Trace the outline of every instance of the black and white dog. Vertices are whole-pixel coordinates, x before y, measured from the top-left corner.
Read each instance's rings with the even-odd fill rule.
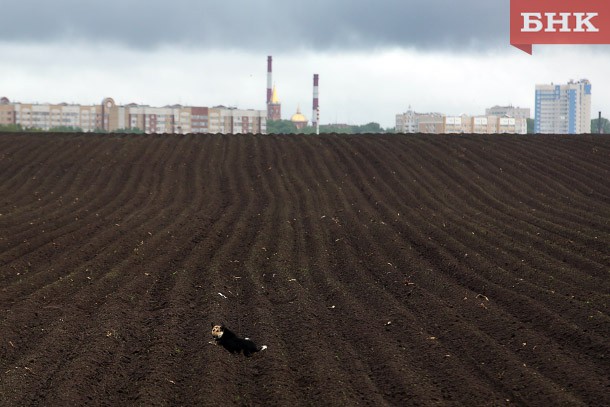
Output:
[[[255,353],[266,349],[267,345],[257,346],[253,341],[248,338],[240,338],[233,332],[223,325],[216,325],[212,322],[212,336],[214,339],[214,344],[223,346],[227,350],[232,353],[239,353],[243,352],[244,356],[248,357]]]

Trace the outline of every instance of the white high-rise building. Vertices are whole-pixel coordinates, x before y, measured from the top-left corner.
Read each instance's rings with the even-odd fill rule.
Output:
[[[535,92],[535,133],[556,134],[579,134],[591,132],[591,84],[587,79],[583,79],[577,82],[570,81],[566,84],[548,84],[536,85]]]

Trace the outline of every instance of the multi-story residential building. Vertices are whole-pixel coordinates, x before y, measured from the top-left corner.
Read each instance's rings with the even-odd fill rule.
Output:
[[[193,107],[177,105],[161,107],[134,104],[117,105],[112,98],[105,98],[100,105],[89,106],[61,104],[34,104],[12,103],[6,98],[1,98],[0,103],[0,124],[16,124],[26,128],[35,128],[45,130],[60,127],[70,127],[79,128],[86,132],[99,131],[118,131],[130,129],[139,129],[146,133],[175,133],[179,134],[196,133],[266,133],[266,110],[245,110],[220,106],[212,108],[204,107]]]
[[[535,92],[535,122],[534,129],[535,133],[564,134],[579,134],[591,132],[591,84],[587,79],[583,79],[577,82],[570,81],[566,84],[542,84],[536,85]]]
[[[454,116],[447,116],[437,113],[418,114],[410,110],[405,113],[396,115],[396,132],[401,133],[429,133],[438,134],[447,133],[451,134],[462,133],[497,134],[502,133],[527,134],[527,122],[526,118],[488,115],[484,116],[470,116],[466,115]]]
[[[76,127],[80,128],[84,131],[93,131],[101,127],[101,106],[90,106],[70,105],[65,103],[57,104],[41,104],[11,103],[8,98],[3,97],[0,101],[0,124],[9,125],[13,124],[20,125],[25,128],[34,128],[48,130],[52,128],[65,127]]]
[[[7,125],[14,125],[16,120],[15,115],[15,110],[9,99],[3,96],[0,100],[0,124]]]
[[[444,133],[445,129],[444,116],[438,113],[429,113],[420,115],[417,119],[417,131],[421,133],[432,133],[437,134]]]
[[[469,122],[468,117],[464,115],[459,116],[445,116],[443,119],[444,125],[442,133],[471,133],[472,129]]]
[[[474,116],[462,115],[451,117],[452,116],[445,117],[445,124],[443,133],[465,133],[488,134],[527,134],[527,119],[504,116]]]
[[[515,107],[511,105],[505,106],[499,106],[497,105],[490,108],[487,108],[485,112],[485,116],[510,117],[527,119],[531,117],[531,112],[530,108],[525,108]]]
[[[418,132],[416,114],[409,105],[409,109],[406,113],[396,115],[396,124],[395,131],[399,133],[414,133]]]
[[[139,105],[134,103],[126,105],[116,105],[112,98],[104,98],[102,105],[103,124],[101,128],[106,131],[119,131],[122,129],[139,129],[146,133],[174,133],[185,134],[191,132],[191,108],[186,108],[179,105],[160,107],[153,107],[146,105]]]
[[[444,132],[444,116],[439,113],[430,113],[422,114],[414,112],[410,107],[406,113],[396,115],[396,132],[401,133],[440,133]]]
[[[267,112],[262,110],[255,110],[251,109],[245,110],[232,107],[218,106],[209,109],[210,124],[209,133],[221,133],[236,134],[255,133],[266,134],[266,128]]]
[[[190,117],[188,111],[180,113],[181,123],[179,126],[182,126],[178,132],[185,131],[183,132],[202,133],[208,133],[210,128],[209,125],[209,108],[205,107],[192,107],[190,113]],[[190,124],[189,121],[189,116],[190,118]]]

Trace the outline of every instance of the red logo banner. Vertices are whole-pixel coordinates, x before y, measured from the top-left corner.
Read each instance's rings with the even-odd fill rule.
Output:
[[[532,44],[610,44],[610,0],[510,0],[510,44],[532,55]]]

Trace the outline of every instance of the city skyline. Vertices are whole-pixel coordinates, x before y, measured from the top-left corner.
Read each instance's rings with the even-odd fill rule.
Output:
[[[243,109],[221,106],[206,107],[198,106],[167,105],[162,107],[135,104],[117,105],[113,98],[107,97],[99,104],[91,105],[49,104],[14,103],[3,96],[0,100],[0,126],[19,126],[25,129],[38,129],[47,131],[60,128],[65,129],[75,129],[86,132],[130,132],[187,134],[192,133],[223,133],[232,134],[255,133],[266,133],[266,110]]]
[[[134,103],[119,105],[111,98],[105,98],[102,103],[88,105],[63,103],[51,104],[47,103],[12,101],[6,97],[0,97],[0,125],[16,124],[28,128],[47,130],[59,127],[73,127],[87,132],[96,131],[138,130],[148,133],[266,133],[266,120],[281,120],[292,121],[299,130],[310,124],[317,126],[301,113],[300,105],[290,119],[281,116],[281,104],[275,86],[270,88],[272,74],[268,67],[267,86],[267,109],[240,108],[236,106],[217,105],[209,107],[176,104],[160,106],[153,106]],[[410,105],[406,112],[396,114],[395,126],[392,130],[398,133],[515,133],[526,134],[528,130],[527,118],[535,123],[532,133],[578,134],[591,132],[591,96],[592,85],[587,79],[569,80],[567,84],[549,83],[536,85],[535,113],[532,118],[531,109],[512,105],[495,105],[485,109],[485,114],[469,114],[451,115],[439,111],[417,112]],[[318,95],[318,75],[314,73],[313,90],[313,104],[317,107]],[[342,123],[328,123],[332,125],[349,125]]]
[[[214,106],[220,104],[242,108],[265,109],[266,55],[274,56],[274,81],[282,103],[283,119],[289,119],[299,105],[310,120],[311,73],[320,73],[320,122],[358,124],[377,122],[385,128],[393,128],[395,114],[407,111],[409,106],[420,112],[439,111],[449,115],[478,115],[492,105],[513,105],[534,109],[535,84],[587,79],[596,84],[591,109],[593,117],[600,111],[607,117],[610,106],[610,84],[607,79],[610,63],[610,46],[537,46],[533,57],[509,46],[508,3],[473,0],[457,3],[445,1],[389,1],[379,4],[363,1],[349,2],[334,0],[305,6],[270,0],[262,7],[239,2],[248,13],[229,13],[220,6],[210,2],[178,1],[170,14],[156,1],[127,3],[110,0],[103,4],[81,4],[61,0],[53,3],[30,1],[8,4],[2,9],[6,23],[0,29],[0,95],[21,102],[96,104],[109,95],[121,104]],[[238,22],[226,30],[227,20]]]

